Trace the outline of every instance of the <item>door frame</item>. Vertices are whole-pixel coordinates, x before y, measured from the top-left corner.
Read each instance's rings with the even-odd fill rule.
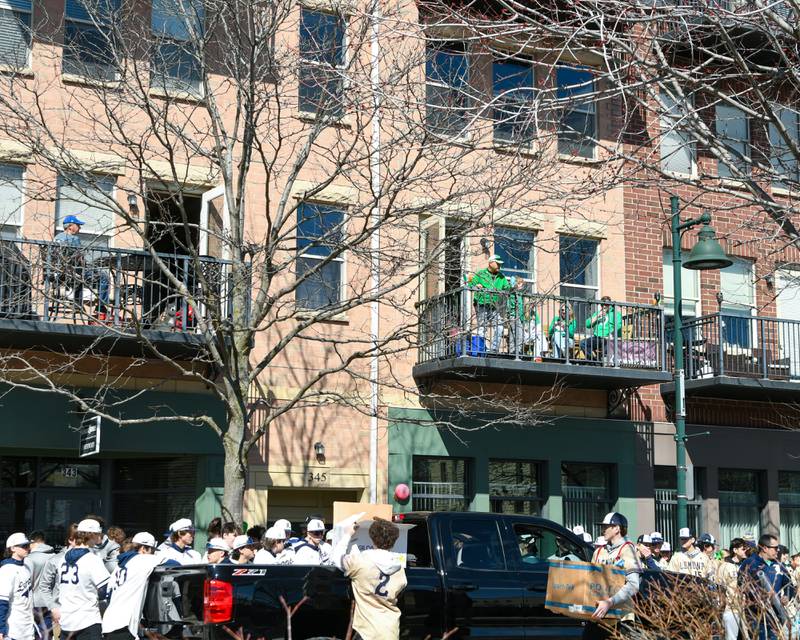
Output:
[[[225,185],[220,185],[201,193],[200,227],[199,230],[199,249],[201,255],[207,255],[208,249],[209,234],[208,230],[209,214],[209,205],[210,201],[221,196],[223,200],[222,217],[223,231],[230,231],[230,217],[227,198],[225,196]],[[225,260],[229,259],[230,251],[226,243],[222,242],[222,254],[221,258]]]

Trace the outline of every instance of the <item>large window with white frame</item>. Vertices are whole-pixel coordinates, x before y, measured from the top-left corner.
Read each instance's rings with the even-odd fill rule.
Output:
[[[722,339],[726,345],[750,348],[753,343],[753,324],[752,317],[755,307],[755,297],[754,266],[752,261],[740,258],[732,258],[734,264],[720,271],[720,292],[723,296],[720,308],[722,325]]]
[[[450,137],[463,135],[468,124],[472,101],[469,89],[470,78],[469,59],[466,44],[461,42],[430,40],[426,48],[426,123],[433,133]]]
[[[503,271],[506,275],[523,279],[527,284],[530,291],[535,291],[535,241],[536,235],[534,231],[508,227],[496,227],[494,231],[494,253],[503,260]]]
[[[116,76],[114,37],[111,22],[119,10],[120,0],[65,0],[64,43],[62,69],[65,74],[72,74],[102,80],[113,80]]]
[[[769,124],[768,131],[770,146],[770,162],[773,173],[772,180],[774,186],[785,188],[795,187],[800,179],[800,173],[797,155],[792,150],[792,146],[800,145],[800,114],[795,110],[785,107],[774,105],[773,110],[779,121],[780,127],[774,123]]]
[[[31,46],[32,0],[0,0],[0,65],[16,69],[21,69],[29,66]]]
[[[299,85],[299,110],[303,112],[338,117],[343,114],[344,70],[346,62],[346,21],[340,14],[301,7],[299,44],[300,54]]]
[[[730,164],[722,160],[718,160],[718,176],[725,178],[738,178],[749,173],[750,137],[749,120],[744,111],[736,107],[721,103],[716,106],[715,112],[717,138],[721,144],[725,146],[727,153],[734,159]]]
[[[151,29],[154,41],[151,53],[151,83],[154,87],[163,91],[198,95],[202,92],[201,71],[201,61],[205,16],[204,4],[199,0],[152,0]]]
[[[694,318],[700,315],[700,280],[699,271],[681,268],[681,279],[682,319]],[[662,303],[666,314],[669,318],[674,316],[674,278],[672,258],[672,249],[664,249],[662,255],[663,293]]]
[[[299,205],[297,212],[297,243],[296,276],[299,280],[295,293],[295,300],[298,308],[312,310],[321,310],[341,302],[344,276],[344,258],[340,250],[346,211],[333,205],[310,202],[304,202]]]
[[[500,143],[530,144],[536,135],[534,68],[531,61],[517,58],[497,56],[492,63],[493,98],[494,140]]]
[[[107,247],[115,225],[114,196],[115,176],[92,174],[64,173],[58,177],[56,212],[56,221],[57,229],[63,229],[63,218],[73,214],[85,223],[81,228],[81,241],[84,246]]]
[[[412,466],[412,506],[413,510],[438,511],[467,511],[470,503],[469,461],[463,458],[433,457],[414,456]]]
[[[22,213],[24,197],[24,169],[21,165],[2,163],[0,167],[0,238],[7,239],[17,237],[22,223]]]
[[[599,240],[565,235],[560,235],[559,243],[560,296],[593,300],[598,297],[599,287]]]
[[[660,145],[661,169],[666,172],[687,175],[694,175],[696,168],[696,150],[693,137],[688,129],[687,119],[692,108],[692,100],[689,96],[679,99],[664,90],[660,95],[663,110],[660,119],[661,134]]]
[[[590,158],[595,158],[597,136],[597,103],[594,76],[589,68],[575,66],[559,66],[556,71],[557,93],[559,104],[563,104],[558,131],[558,152],[563,155]]]

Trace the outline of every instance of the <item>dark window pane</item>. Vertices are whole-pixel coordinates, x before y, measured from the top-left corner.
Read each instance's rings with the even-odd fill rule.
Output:
[[[438,43],[428,45],[426,65],[426,95],[427,111],[426,120],[430,128],[437,133],[456,136],[466,125],[468,116],[467,111],[471,103],[468,89],[469,75],[468,59],[463,46],[459,43]]]
[[[558,139],[558,150],[560,154],[592,158],[594,153],[594,144],[593,139],[596,135],[595,128],[595,117],[593,113],[577,112],[573,111],[565,114],[561,121],[561,126]]]
[[[5,549],[5,540],[11,533],[19,531],[28,532],[33,529],[34,503],[34,492],[22,491],[0,491],[0,541]]]
[[[781,504],[787,504],[800,505],[800,472],[779,471],[779,500]]]
[[[343,78],[340,70],[324,66],[304,65],[300,69],[299,98],[299,110],[313,113],[323,113],[333,117],[340,117],[343,112]]]
[[[409,566],[420,567],[431,567],[431,562],[430,541],[428,533],[428,527],[425,521],[414,523],[416,525],[408,531],[407,549]]]
[[[36,482],[35,472],[36,466],[35,458],[13,458],[9,457],[0,459],[0,489],[5,488],[23,488],[35,486]]]
[[[200,89],[200,65],[196,50],[189,41],[162,41],[153,50],[153,68],[151,81],[161,89],[178,91],[195,92]]]
[[[597,283],[595,267],[598,242],[594,240],[584,239],[561,235],[559,241],[560,282],[570,284],[595,286]]]
[[[577,525],[583,526],[586,531],[594,532],[596,536],[601,533],[597,523],[601,521],[604,515],[611,510],[612,500],[610,482],[610,468],[606,465],[574,463],[562,463],[562,496],[564,519],[564,526],[571,528]]]
[[[113,514],[112,521],[127,532],[148,531],[153,532],[157,539],[165,529],[167,524],[181,517],[191,517],[194,512],[196,496],[194,492],[176,491],[170,491],[161,493],[140,493],[134,492],[114,493],[113,498]]]
[[[426,72],[426,81],[444,85],[454,88],[465,88],[468,83],[468,61],[464,47],[461,43],[446,43],[442,44],[430,44],[427,49]]]
[[[196,482],[196,462],[195,458],[156,458],[146,461],[137,459],[116,461],[112,482],[113,491],[122,490],[142,491],[155,490],[194,490]]]
[[[464,459],[413,457],[412,484],[413,509],[419,510],[465,511],[468,505],[467,464]]]
[[[448,551],[449,566],[464,569],[505,570],[505,562],[502,544],[496,522],[492,520],[481,520],[457,519],[451,523],[451,547]]]
[[[596,138],[595,106],[593,98],[594,89],[592,73],[588,70],[576,67],[559,67],[557,71],[557,96],[560,101],[564,101],[561,113],[559,131],[559,153],[584,157],[593,157],[595,144],[593,139]]]
[[[489,464],[489,491],[491,508],[492,512],[501,513],[538,515],[541,511],[542,496],[539,480],[540,469],[538,463],[523,461],[511,461],[491,460]]]
[[[755,471],[724,469],[719,469],[719,482],[720,500],[723,501],[723,492],[726,499],[753,504],[758,504],[759,484],[759,474]]]
[[[57,460],[42,460],[40,464],[40,477],[39,482],[41,487],[82,488],[100,489],[100,463],[78,464]]]
[[[338,261],[332,261],[322,267],[315,273],[306,277],[304,281],[298,284],[295,292],[296,304],[302,309],[322,309],[341,301],[341,277],[342,263]],[[298,276],[307,273],[319,265],[320,260],[315,258],[297,258],[296,267]]]
[[[325,205],[309,203],[302,203],[298,210],[297,245],[298,251],[319,256],[327,256],[331,254],[332,250],[338,247],[342,238],[342,225],[344,214],[341,210]]]
[[[312,61],[332,66],[341,66],[344,62],[344,44],[345,24],[341,16],[302,8],[300,27],[300,53],[303,60]]]
[[[530,63],[513,61],[494,61],[493,66],[493,83],[494,101],[493,116],[495,121],[494,134],[496,138],[504,141],[529,142],[535,135],[533,70]]]
[[[67,21],[65,25],[65,37],[63,56],[63,72],[111,81],[116,75],[113,48],[108,31],[104,32],[92,25]]]
[[[503,270],[508,275],[514,275],[529,280],[533,280],[534,270],[534,242],[535,234],[532,232],[501,227],[496,229],[494,235],[494,252],[504,261]]]

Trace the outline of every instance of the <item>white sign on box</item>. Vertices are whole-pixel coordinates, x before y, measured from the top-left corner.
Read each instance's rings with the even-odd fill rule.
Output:
[[[358,528],[355,535],[351,540],[347,549],[347,553],[351,552],[354,545],[363,551],[375,548],[369,536],[369,529],[373,521],[372,519],[358,520]],[[400,565],[405,568],[407,564],[407,547],[408,531],[416,525],[400,523],[394,523],[400,531],[398,539],[391,550]],[[348,521],[344,521],[335,526],[333,537],[333,545],[336,546],[342,534],[342,528]],[[363,517],[363,513],[355,517]]]

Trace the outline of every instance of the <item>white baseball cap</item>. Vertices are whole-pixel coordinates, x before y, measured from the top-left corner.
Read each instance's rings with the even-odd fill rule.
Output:
[[[671,551],[671,546],[669,542],[666,541],[662,543],[661,550],[663,552],[667,552]]]
[[[157,544],[154,536],[147,532],[140,532],[132,537],[131,543],[156,548]]]
[[[225,540],[219,537],[215,537],[207,541],[206,547],[207,551],[218,550],[228,552],[230,552],[231,549]]]
[[[20,532],[11,534],[6,541],[6,548],[9,548],[17,546],[25,546],[30,544],[30,542],[25,534]]]
[[[99,522],[93,519],[86,519],[79,522],[77,529],[78,532],[87,533],[98,534],[103,533]]]
[[[325,526],[322,520],[318,519],[311,519],[307,525],[307,531],[314,532],[325,531]]]
[[[232,545],[232,549],[235,550],[254,544],[254,541],[249,536],[245,535],[239,535],[234,538]]]
[[[684,527],[679,530],[679,538],[686,539],[688,539],[694,537],[691,531],[688,527]]]
[[[577,536],[582,536],[585,532],[584,527],[580,525],[576,525],[576,526],[572,528],[572,532]]]
[[[169,528],[172,533],[180,531],[194,531],[195,529],[191,520],[187,518],[183,518],[177,520],[171,524]]]
[[[594,542],[594,546],[599,547],[603,547],[607,545],[607,541],[603,535],[597,537],[597,538]]]
[[[588,532],[584,532],[582,535],[583,541],[586,543],[590,543],[592,542],[592,538],[590,534]]]
[[[278,527],[286,531],[292,531],[292,526],[290,521],[286,519],[279,519],[274,523],[273,527]]]
[[[653,543],[658,543],[663,542],[663,536],[661,532],[655,531],[650,534],[651,539]]]
[[[264,536],[267,539],[282,541],[280,540],[286,540],[286,529],[279,525],[280,521],[268,529],[267,529]]]

